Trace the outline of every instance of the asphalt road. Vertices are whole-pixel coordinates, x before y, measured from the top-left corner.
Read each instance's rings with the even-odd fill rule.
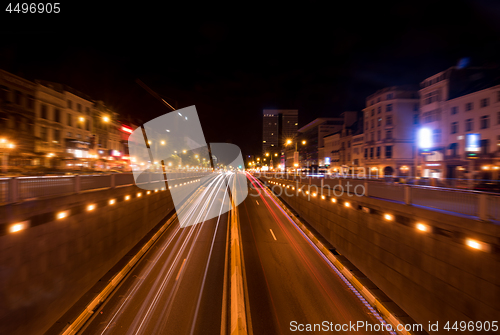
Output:
[[[112,296],[101,308],[85,329],[84,334],[220,334],[228,215],[223,215],[182,229],[178,223],[171,225],[149,252],[145,255]],[[287,334],[299,329],[299,324],[320,324],[326,321],[330,325],[355,323],[359,321],[374,324],[380,323],[369,308],[365,305],[339,276],[332,267],[292,223],[277,205],[258,185],[256,180],[249,180],[257,189],[250,189],[248,198],[239,206],[239,213],[246,278],[253,334]],[[195,206],[201,214],[211,196],[206,195],[207,202],[201,201]],[[385,332],[373,332],[357,331],[361,334]],[[223,184],[217,190],[223,193]],[[215,203],[222,208],[225,204]]]
[[[113,295],[102,307],[84,330],[84,334],[220,334],[221,324],[222,296],[226,239],[228,215],[226,213],[198,224],[181,228],[178,221],[174,222],[135,267]],[[215,194],[205,194],[194,203],[187,207],[186,211],[192,211],[193,216],[209,212],[207,207],[211,205],[223,207],[223,204],[211,202]],[[221,183],[210,189],[224,194],[225,184]]]
[[[330,328],[330,323],[343,325],[360,321],[375,324],[381,323],[339,276],[332,267],[289,219],[273,200],[259,185],[257,180],[252,180],[253,187],[244,203],[239,207],[242,239],[252,323],[254,334],[280,334],[297,333],[298,324],[322,324],[326,320]],[[389,332],[375,332],[357,331],[358,334],[376,333],[380,334]],[[297,324],[291,324],[294,320]]]

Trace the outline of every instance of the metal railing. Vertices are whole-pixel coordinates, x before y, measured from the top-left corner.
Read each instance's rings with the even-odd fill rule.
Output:
[[[17,199],[29,199],[50,196],[58,194],[66,194],[74,192],[74,176],[43,176],[41,177],[21,177],[17,178]]]
[[[152,183],[162,184],[165,179],[164,174],[160,173],[152,173],[141,175],[136,184],[133,173],[125,173],[121,174],[76,175],[66,176],[48,176],[26,177],[0,178],[0,205],[39,198],[77,193],[101,189],[106,189],[123,186],[137,185]],[[189,172],[185,173],[169,173],[169,177],[168,181],[172,182],[202,177],[209,173],[206,172]]]
[[[500,194],[493,193],[459,189],[416,185],[402,184],[387,182],[382,179],[377,181],[373,180],[350,178],[327,178],[309,177],[279,174],[266,173],[262,175],[268,178],[276,178],[307,185],[315,185],[320,188],[328,188],[334,191],[330,193],[335,195],[341,192],[347,192],[348,185],[351,193],[387,200],[403,203],[409,205],[413,205],[425,207],[457,214],[467,215],[477,217],[483,220],[491,220],[500,221]],[[363,192],[355,189],[357,185],[363,185]]]
[[[480,193],[475,191],[467,191],[455,189],[441,188],[422,186],[410,186],[411,194],[411,203],[416,205],[438,209],[462,214],[474,216],[478,214],[479,206],[479,197]]]
[[[1,203],[5,203],[8,201],[8,197],[9,193],[8,192],[8,188],[9,178],[0,178],[0,205]]]

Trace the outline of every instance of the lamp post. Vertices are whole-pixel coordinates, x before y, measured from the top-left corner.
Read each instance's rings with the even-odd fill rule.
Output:
[[[297,140],[293,141],[290,139],[289,138],[286,142],[286,144],[287,146],[293,143],[295,143],[294,161],[293,165],[295,168],[296,170],[299,165],[299,159],[298,144]],[[302,140],[301,143],[302,145],[306,145],[306,140]]]

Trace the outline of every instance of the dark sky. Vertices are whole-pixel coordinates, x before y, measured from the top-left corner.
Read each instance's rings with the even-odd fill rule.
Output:
[[[417,2],[351,1],[344,5],[340,1],[318,2],[284,2],[280,4],[246,2],[225,4],[184,2],[181,6],[172,1],[157,3],[137,2],[110,7],[77,0],[61,4],[61,14],[23,14],[2,12],[0,16],[0,68],[31,79],[37,78],[64,83],[105,102],[122,115],[131,114],[146,121],[169,111],[134,82],[138,78],[180,107],[196,105],[208,142],[232,142],[239,145],[245,154],[260,152],[262,108],[288,108],[299,109],[299,127],[319,116],[335,116],[346,110],[362,110],[365,97],[384,87],[402,84],[417,84],[425,78],[456,64],[461,57],[470,57],[473,65],[498,65],[500,60],[500,1],[426,1]]]

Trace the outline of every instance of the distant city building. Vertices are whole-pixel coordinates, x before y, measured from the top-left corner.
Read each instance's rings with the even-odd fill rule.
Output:
[[[29,164],[30,160],[35,156],[35,105],[34,101],[35,91],[35,83],[0,69],[0,152],[6,160],[9,155],[9,162],[5,161],[4,164],[14,165],[12,166]]]
[[[487,179],[498,178],[500,155],[500,76],[497,70],[474,67],[452,67],[434,75],[421,82],[420,97],[421,101],[420,120],[420,128],[429,129],[431,147],[427,150],[427,154],[421,156],[419,161],[420,169],[419,174],[424,177],[447,178],[476,178],[478,174]],[[474,138],[472,146],[467,147],[467,141]]]
[[[138,127],[132,122],[121,122],[117,113],[112,111],[101,101],[94,102],[90,97],[66,85],[42,80],[30,81],[0,69],[0,151],[3,172],[12,171],[27,172],[38,167],[75,169],[88,168],[108,169],[112,167],[122,167],[129,164],[128,149],[128,130]]]
[[[101,101],[96,101],[92,113],[94,124],[95,145],[94,149],[99,158],[117,157],[121,157],[123,153],[119,150],[122,148],[121,141],[121,130],[122,124],[119,122],[117,113],[113,111]]]
[[[340,168],[347,168],[351,169],[353,167],[352,144],[353,135],[356,135],[363,131],[362,117],[358,117],[359,112],[346,112],[341,115],[345,120],[342,126],[342,129],[331,134],[324,136],[324,147],[319,147],[320,165],[329,168],[330,173],[340,171]],[[352,124],[353,116],[358,120],[353,123]]]
[[[39,81],[36,81],[35,104],[36,117],[35,118],[35,134],[37,138],[35,147],[35,151],[40,154],[40,158],[33,161],[33,165],[40,165],[49,167],[54,166],[58,166],[66,153],[66,132],[66,128],[63,122],[64,111],[66,104],[65,94],[62,85]],[[74,155],[68,154],[69,158]]]
[[[64,110],[64,116],[63,120],[65,127],[65,140],[66,152],[73,154],[75,158],[89,158],[92,154],[90,151],[93,121],[92,116],[92,110],[94,103],[90,97],[67,86],[64,86],[65,90],[64,91],[66,103]]]
[[[343,112],[340,118],[317,118],[298,130],[299,133],[296,141],[298,144],[297,148],[299,153],[300,168],[324,166],[323,156],[324,154],[324,136],[341,130],[344,124],[351,125],[357,120],[357,112]],[[290,160],[289,157],[293,155],[293,150],[296,148],[290,148],[287,152],[287,165]],[[306,143],[303,146],[302,143]]]
[[[263,157],[265,158],[267,162],[271,161],[273,165],[278,165],[283,155],[283,149],[287,141],[293,138],[297,135],[298,123],[298,110],[265,109],[263,111],[263,129],[262,152]]]
[[[366,98],[366,106],[363,110],[364,116],[364,166],[372,171],[372,174],[378,172],[379,175],[400,175],[405,176],[414,175],[415,159],[416,155],[414,146],[416,137],[415,132],[418,121],[419,107],[419,101],[417,88],[412,86],[399,86],[385,88],[378,91]]]

